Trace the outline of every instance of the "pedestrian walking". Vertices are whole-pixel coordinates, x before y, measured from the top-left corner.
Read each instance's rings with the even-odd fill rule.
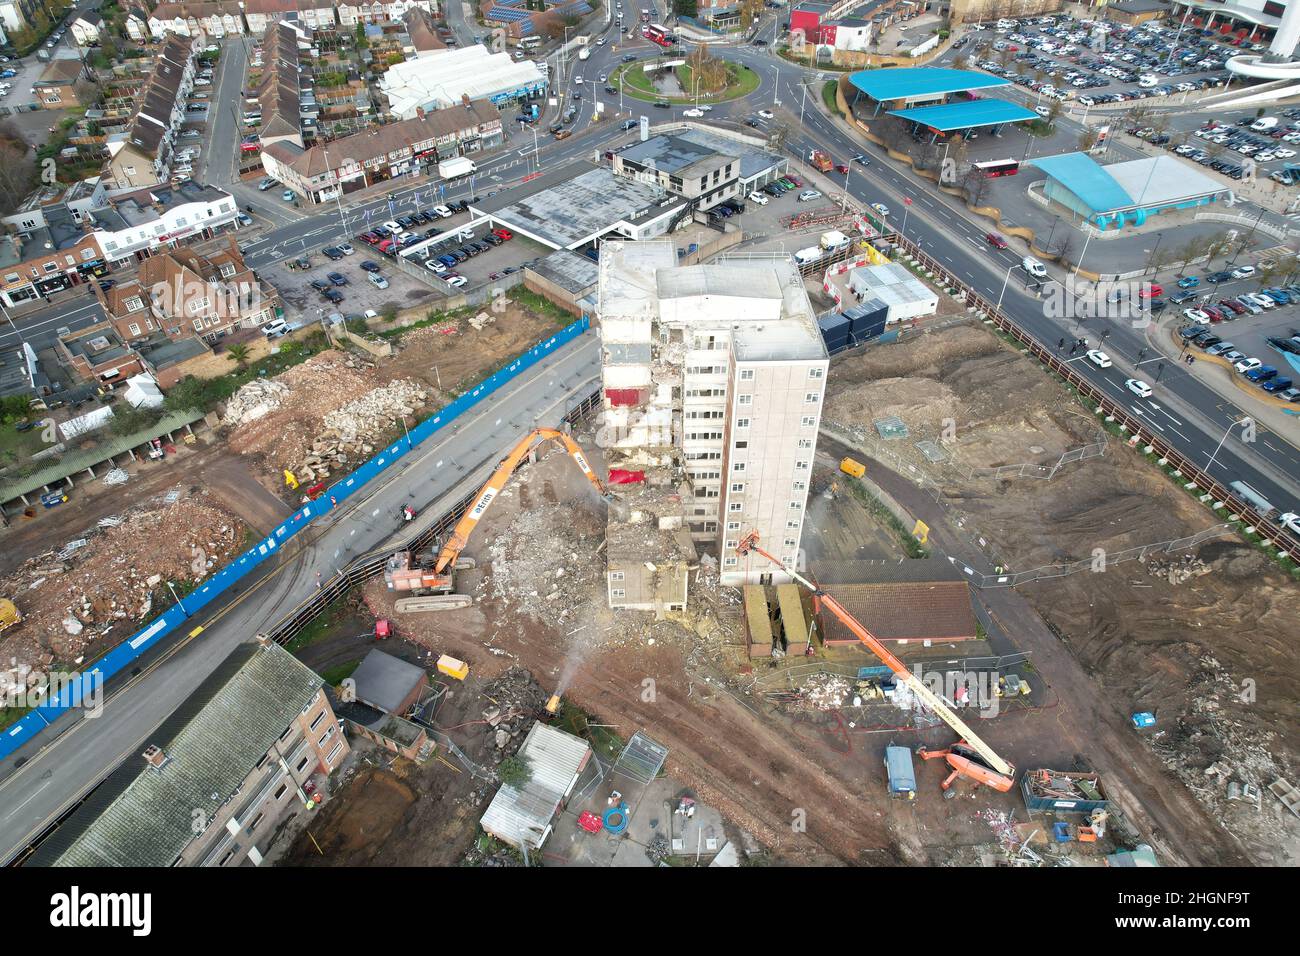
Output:
[[[320,590],[322,586],[322,576],[320,570],[315,573],[315,581],[317,590]]]
[[[337,507],[337,499],[334,495],[330,495],[330,502],[332,508]]]

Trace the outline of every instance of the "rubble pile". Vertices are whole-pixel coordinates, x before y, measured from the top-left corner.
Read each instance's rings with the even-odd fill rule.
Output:
[[[1155,576],[1165,578],[1172,585],[1180,585],[1194,578],[1210,573],[1213,569],[1195,553],[1186,552],[1175,557],[1154,556],[1147,558],[1145,562],[1148,572]]]
[[[850,694],[850,682],[845,678],[829,673],[819,673],[811,676],[802,684],[803,700],[809,705],[818,710],[834,710],[844,706]]]
[[[292,470],[301,480],[312,481],[327,477],[334,468],[356,463],[373,453],[375,445],[400,417],[413,414],[429,397],[420,384],[403,379],[381,385],[374,364],[339,350],[327,350],[271,379],[248,382],[229,399],[222,423],[231,428],[230,445],[239,454],[264,455],[275,468]]]
[[[494,702],[482,712],[485,732],[491,735],[494,750],[490,751],[494,765],[516,750],[522,742],[524,732],[528,729],[542,710],[548,696],[534,680],[530,671],[513,666],[485,687],[483,693],[484,699]]]
[[[244,385],[228,400],[223,424],[237,426],[258,419],[279,408],[289,393],[288,386],[274,379],[256,379]]]
[[[0,592],[16,602],[25,619],[0,638],[0,653],[19,674],[52,666],[70,666],[107,650],[171,603],[167,581],[181,591],[229,561],[243,547],[245,525],[203,493],[168,500],[164,497],[98,525],[29,559],[0,582]],[[0,683],[16,679],[13,670],[0,674]]]
[[[604,604],[604,561],[597,551],[603,539],[603,521],[590,510],[562,503],[545,507],[525,509],[488,546],[490,569],[479,585],[476,602],[487,595],[507,602],[515,612],[550,621],[570,622],[582,616],[582,606],[597,599]],[[497,498],[508,498],[517,493],[515,489],[505,489]]]
[[[398,380],[369,392],[358,399],[325,415],[323,422],[324,430],[303,459],[292,468],[300,479],[309,481],[328,477],[332,468],[346,465],[353,460],[363,460],[375,450],[372,442],[397,422],[411,415],[428,401],[428,393],[416,383],[408,380]]]
[[[1179,716],[1173,729],[1161,730],[1147,738],[1162,761],[1234,834],[1257,846],[1280,846],[1300,834],[1300,825],[1265,788],[1276,779],[1290,777],[1293,769],[1278,762],[1278,734],[1260,732],[1258,725],[1246,719],[1243,712],[1253,704],[1253,684],[1236,680],[1213,656],[1201,657],[1190,711]],[[1241,799],[1243,793],[1264,792],[1262,803]]]

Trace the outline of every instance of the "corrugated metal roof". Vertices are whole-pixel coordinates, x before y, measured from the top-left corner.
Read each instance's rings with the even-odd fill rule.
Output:
[[[1002,99],[979,99],[911,109],[891,111],[890,115],[913,121],[940,131],[948,131],[982,127],[1011,122],[1021,122],[1038,118],[1037,113],[1017,104]]]
[[[875,100],[884,101],[935,95],[1009,85],[1009,80],[974,71],[928,67],[900,67],[860,71],[850,75],[849,80],[855,87]]]
[[[591,752],[587,741],[537,721],[530,730],[517,755],[529,764],[532,774],[531,779],[521,788],[504,785],[499,789],[480,821],[484,830],[515,846],[525,843],[531,847],[539,844],[569,786],[586,765]]]

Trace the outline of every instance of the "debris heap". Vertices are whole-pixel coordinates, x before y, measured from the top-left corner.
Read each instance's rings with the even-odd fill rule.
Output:
[[[99,522],[97,526],[28,560],[0,582],[0,593],[11,598],[23,613],[23,621],[0,637],[0,652],[10,668],[0,674],[0,683],[7,687],[29,672],[74,665],[87,657],[105,652],[171,603],[167,581],[182,593],[231,559],[243,546],[245,526],[206,494],[175,496],[171,493],[129,513]]]
[[[223,423],[232,429],[230,445],[239,454],[263,455],[274,469],[290,469],[302,480],[313,481],[328,477],[337,468],[350,466],[369,456],[400,419],[411,416],[428,401],[428,393],[419,383],[401,379],[380,386],[374,364],[337,350],[327,350],[271,379],[248,382],[228,400]]]

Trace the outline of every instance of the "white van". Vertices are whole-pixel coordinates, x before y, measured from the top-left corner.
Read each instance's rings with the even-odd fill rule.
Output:
[[[1143,88],[1150,88],[1158,84],[1158,79],[1155,75],[1149,74],[1142,74],[1139,78],[1138,85]]]
[[[1016,21],[1005,19],[999,19],[996,24],[996,28],[999,32],[1008,31],[1016,27]]]
[[[1037,278],[1045,278],[1047,275],[1047,271],[1044,265],[1038,260],[1032,257],[1026,257],[1022,258],[1022,266],[1027,273]]]
[[[1263,117],[1252,124],[1250,128],[1254,131],[1265,131],[1274,129],[1278,124],[1278,120],[1273,117]]]
[[[818,246],[813,246],[797,251],[794,255],[794,259],[797,265],[801,266],[810,264],[820,259],[823,254],[823,250]]]

